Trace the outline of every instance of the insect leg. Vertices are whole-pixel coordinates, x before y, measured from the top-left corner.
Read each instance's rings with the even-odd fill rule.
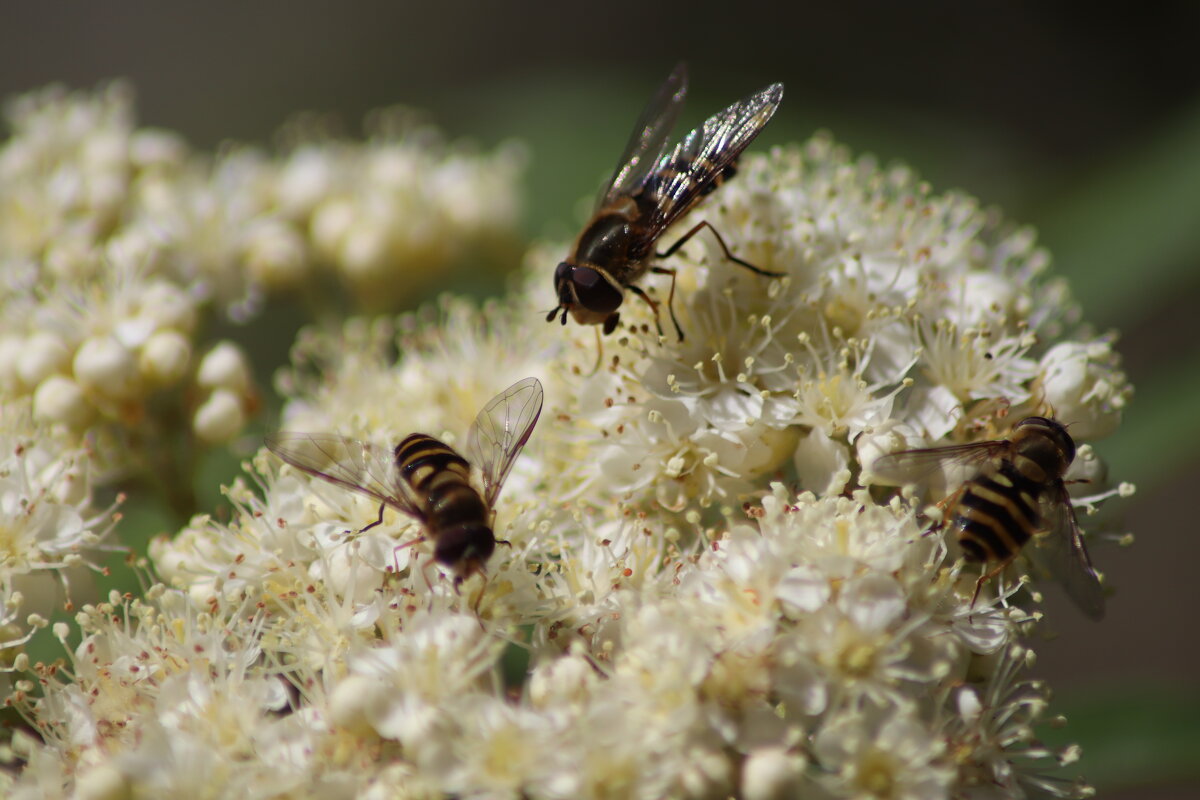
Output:
[[[716,238],[726,258],[731,261],[760,275],[768,277],[784,277],[785,273],[764,270],[753,265],[748,262],[733,255],[730,251],[719,232],[705,219],[698,223],[664,252],[655,254],[657,258],[666,258],[672,255],[684,244],[704,227],[709,228]]]
[[[601,333],[598,327],[592,326],[595,332],[597,348],[597,358],[592,370],[587,377],[594,375],[599,371],[603,358],[603,350]]]
[[[654,312],[657,331],[660,337],[664,335],[659,315],[658,303],[650,298],[641,288],[631,284],[627,287],[648,304]]]
[[[656,274],[671,275],[671,281],[667,303],[669,312],[680,342],[684,340],[684,335],[675,315],[673,308],[673,298],[676,285],[676,270],[653,266],[649,270]]]
[[[398,574],[400,570],[396,554],[399,550],[414,546],[423,542],[426,540],[426,536],[420,536],[413,540],[396,546],[393,549],[393,567],[396,573]]]
[[[359,534],[363,533],[370,529],[382,524],[385,508],[385,504],[380,502],[378,517],[376,521],[359,530]]]
[[[1014,560],[1015,555],[1001,561],[996,568],[983,574],[977,582],[975,591],[973,595],[970,607],[973,609],[983,586],[985,582],[1001,573],[1013,560]]]

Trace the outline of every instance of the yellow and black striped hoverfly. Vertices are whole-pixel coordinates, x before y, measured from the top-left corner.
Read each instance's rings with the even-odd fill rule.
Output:
[[[1103,618],[1105,601],[1100,579],[1088,556],[1063,477],[1075,458],[1075,443],[1062,424],[1048,417],[1032,416],[1018,421],[1006,438],[961,445],[903,451],[881,457],[871,467],[876,474],[890,479],[907,478],[910,482],[939,468],[957,466],[973,473],[944,503],[944,523],[953,530],[967,560],[979,563],[997,562],[998,566],[983,575],[977,583],[973,604],[985,582],[999,573],[1023,551],[1037,571],[1048,574],[1062,584],[1077,606],[1092,619]]]
[[[545,317],[549,323],[561,312],[561,322],[565,325],[568,312],[578,324],[602,324],[604,334],[612,333],[619,321],[618,310],[628,288],[652,307],[660,333],[657,304],[636,283],[648,272],[672,276],[667,304],[680,341],[684,338],[672,306],[676,272],[650,262],[669,257],[704,227],[711,229],[728,260],[766,277],[782,277],[782,273],[768,272],[732,255],[718,232],[706,221],[699,222],[663,253],[657,253],[654,246],[667,228],[735,174],[737,158],[771,119],[783,96],[783,84],[776,83],[731,105],[686,135],[672,150],[667,150],[667,139],[683,105],[687,89],[686,67],[680,62],[648,104],[635,127],[613,175],[600,197],[594,215],[580,234],[568,257],[555,268],[554,285],[559,304]]]
[[[266,447],[281,459],[304,472],[375,499],[380,503],[379,518],[362,530],[381,524],[386,506],[418,520],[424,526],[424,536],[434,543],[434,559],[454,573],[456,586],[474,573],[483,573],[497,542],[492,529],[495,502],[504,482],[540,416],[544,392],[538,379],[530,377],[513,384],[487,403],[468,432],[466,450],[469,460],[441,441],[426,434],[412,433],[391,449],[329,433],[277,432],[266,437]],[[479,489],[472,480],[471,465],[479,470]]]

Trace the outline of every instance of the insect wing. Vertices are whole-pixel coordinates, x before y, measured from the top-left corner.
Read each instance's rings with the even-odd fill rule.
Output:
[[[687,76],[686,65],[681,62],[675,68],[647,105],[636,123],[611,179],[599,198],[598,206],[602,206],[621,196],[629,194],[642,185],[647,175],[659,159],[666,146],[667,139],[680,113],[687,92]]]
[[[1086,550],[1070,498],[1064,485],[1060,485],[1040,504],[1047,532],[1036,537],[1033,545],[1024,550],[1037,571],[1047,574],[1061,584],[1078,607],[1090,618],[1098,620],[1104,616],[1105,600],[1100,581]]]
[[[540,415],[543,402],[543,388],[536,378],[530,377],[517,382],[491,400],[478,415],[468,435],[467,452],[472,461],[481,471],[483,477],[485,502],[492,506],[515,460],[529,438]]]
[[[653,239],[698,202],[733,163],[771,119],[782,99],[783,83],[776,83],[732,105],[710,118],[699,128],[692,130],[670,153],[660,157],[643,182],[642,190],[655,198],[653,211],[649,214],[647,224],[648,236]]]
[[[871,469],[875,476],[893,482],[898,485],[911,484],[928,485],[937,473],[944,473],[953,468],[965,474],[959,477],[965,480],[980,472],[996,459],[1010,453],[1011,445],[1008,440],[991,440],[967,444],[908,450],[882,456],[873,463]]]
[[[267,436],[265,442],[268,449],[287,463],[311,475],[366,495],[420,520],[425,518],[410,487],[398,476],[392,451],[364,442],[332,434],[316,434],[289,432],[277,432]]]

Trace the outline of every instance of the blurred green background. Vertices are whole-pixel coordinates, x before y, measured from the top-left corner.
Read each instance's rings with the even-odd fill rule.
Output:
[[[1200,62],[1195,53],[1200,3],[1161,3],[1118,17],[1061,3],[807,3],[427,3],[337,2],[162,4],[146,2],[8,5],[0,34],[0,97],[55,82],[88,89],[107,77],[128,77],[138,90],[141,121],[179,131],[196,147],[215,148],[224,138],[267,144],[280,123],[304,109],[335,113],[354,132],[367,109],[400,102],[428,109],[447,132],[489,145],[514,136],[531,147],[526,232],[532,237],[572,237],[583,206],[612,165],[643,103],[679,58],[690,62],[691,87],[685,125],[774,80],[788,85],[782,110],[755,146],[804,138],[823,127],[858,151],[910,163],[939,190],[962,188],[1036,228],[1097,328],[1121,330],[1120,348],[1137,391],[1120,434],[1096,444],[1117,477],[1138,483],[1135,499],[1119,504],[1138,540],[1133,548],[1095,547],[1092,555],[1119,591],[1103,624],[1090,624],[1055,594],[1047,599],[1061,637],[1039,644],[1037,672],[1056,688],[1056,706],[1073,724],[1052,735],[1084,744],[1083,772],[1110,798],[1194,798],[1200,785],[1200,687],[1195,613],[1200,609],[1200,536],[1185,501],[1200,473],[1200,296]],[[259,327],[256,372],[263,376],[292,333]]]

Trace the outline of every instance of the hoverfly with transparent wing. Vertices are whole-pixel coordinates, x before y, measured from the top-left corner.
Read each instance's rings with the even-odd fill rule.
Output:
[[[696,224],[666,251],[657,254],[654,247],[665,230],[736,173],[737,158],[771,119],[783,96],[783,84],[776,83],[731,105],[686,135],[672,150],[667,151],[667,139],[681,109],[687,90],[686,67],[680,62],[641,114],[609,183],[600,196],[594,215],[580,234],[568,257],[555,268],[554,283],[558,304],[546,317],[548,323],[560,313],[565,326],[568,312],[578,324],[602,324],[605,335],[614,331],[627,288],[645,301],[655,312],[656,325],[662,336],[657,304],[636,283],[648,272],[672,276],[667,305],[680,340],[684,338],[672,306],[675,283],[675,270],[653,265],[651,260],[668,258],[704,227],[711,229],[728,260],[766,277],[782,277],[783,273],[766,271],[732,255],[719,233],[706,220]]]
[[[434,559],[454,573],[456,586],[475,573],[483,573],[497,542],[492,529],[495,502],[514,462],[528,440],[539,417],[543,401],[543,389],[538,379],[530,377],[513,384],[487,403],[474,422],[468,434],[466,450],[470,461],[436,438],[419,432],[409,435],[392,449],[328,433],[277,432],[265,438],[268,449],[287,463],[308,474],[368,496],[380,502],[379,518],[362,530],[381,524],[387,506],[419,521],[434,544]],[[482,492],[471,481],[471,464],[479,470]]]
[[[969,470],[971,474],[945,502],[945,522],[954,532],[967,560],[979,563],[998,562],[998,566],[978,579],[973,605],[985,581],[997,575],[1023,551],[1037,570],[1057,580],[1085,615],[1098,620],[1104,615],[1105,600],[1100,580],[1088,556],[1063,476],[1075,458],[1075,444],[1063,425],[1051,418],[1032,416],[1019,421],[1006,438],[961,445],[903,451],[881,457],[871,467],[878,476],[920,483],[942,467],[954,467]]]

